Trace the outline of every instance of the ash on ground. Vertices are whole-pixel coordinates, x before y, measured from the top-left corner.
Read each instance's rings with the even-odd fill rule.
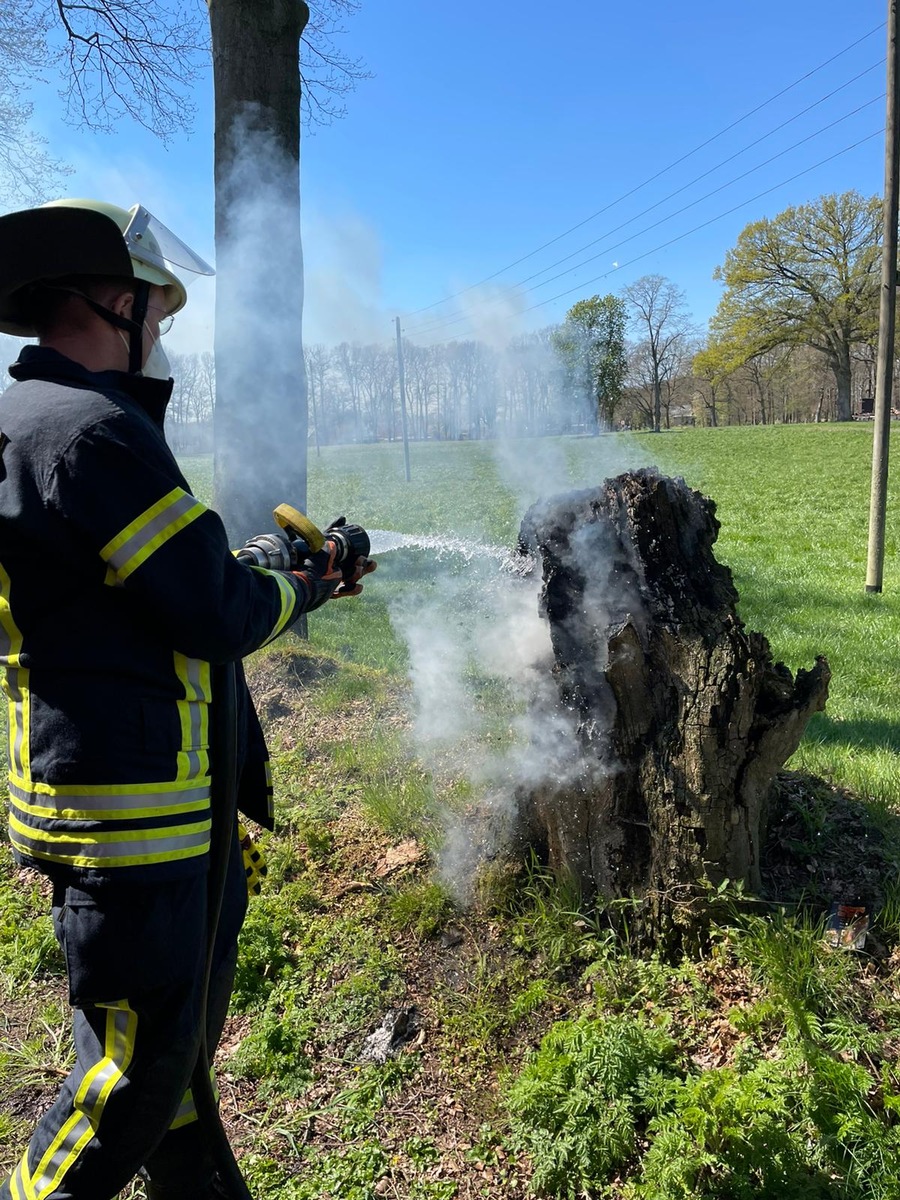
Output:
[[[414,1005],[409,1008],[389,1010],[376,1030],[366,1038],[360,1056],[360,1060],[381,1063],[397,1056],[408,1044],[414,1040],[422,1028],[420,1012]]]

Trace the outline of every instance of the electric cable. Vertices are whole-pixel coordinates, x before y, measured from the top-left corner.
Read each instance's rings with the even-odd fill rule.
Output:
[[[530,312],[607,278],[616,271],[623,269],[686,238],[761,198],[862,145],[884,133],[884,127],[874,132],[768,188],[667,241],[644,252],[610,270],[583,282],[554,296],[538,302],[522,310],[520,315]],[[435,344],[444,344],[457,339],[452,337],[438,340]]]
[[[524,288],[524,292],[533,292],[591,263],[696,206],[787,154],[885,98],[885,92],[875,97],[759,163],[678,209],[673,211],[622,239],[604,247],[595,254],[540,282]],[[463,313],[451,319],[447,319],[423,330],[413,331],[412,336],[436,332],[468,320],[470,315]],[[499,297],[486,300],[487,304],[499,302]],[[618,230],[631,222],[625,222]]]
[[[652,175],[600,209],[531,251],[480,280],[456,292],[406,314],[411,317],[459,297],[490,281],[540,252],[596,218],[650,184],[726,134],[736,127],[822,70],[884,28],[885,22],[881,22],[866,33],[759,104]]]
[[[737,151],[639,212],[558,260],[513,284],[505,285],[503,290],[514,293],[537,277],[568,261],[672,199],[797,120],[863,77],[884,64],[885,58],[877,62],[747,144]],[[439,330],[457,319],[466,319],[468,315],[464,312],[454,312],[426,320],[425,324],[411,330],[409,336],[422,336]],[[796,143],[792,149],[859,111],[863,105]],[[773,160],[776,155],[758,166],[762,167]],[[571,269],[577,269],[578,264]]]

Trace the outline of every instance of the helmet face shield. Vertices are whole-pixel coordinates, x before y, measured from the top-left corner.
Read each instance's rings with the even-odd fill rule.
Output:
[[[214,269],[155,217],[143,205],[137,205],[130,211],[131,219],[123,234],[131,258],[162,271],[177,274],[180,269],[195,275],[214,276]]]
[[[164,289],[166,312],[173,315],[183,308],[187,299],[184,277],[213,276],[215,270],[140,204],[128,209],[102,201],[68,198],[0,217],[0,331],[26,337],[35,336],[32,320],[22,306],[27,286],[72,275],[104,275],[139,281]]]

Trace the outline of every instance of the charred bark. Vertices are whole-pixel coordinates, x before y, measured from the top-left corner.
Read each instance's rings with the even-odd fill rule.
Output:
[[[760,880],[760,849],[765,835],[767,798],[774,776],[797,747],[811,714],[824,707],[830,674],[825,658],[794,676],[782,663],[774,663],[764,635],[746,631],[736,613],[737,595],[729,569],[716,561],[711,551],[719,530],[714,503],[677,480],[646,469],[608,480],[602,487],[557,498],[532,508],[522,524],[522,546],[541,555],[543,575],[542,606],[549,621],[560,700],[575,718],[583,765],[576,784],[546,787],[524,799],[534,837],[546,845],[551,866],[572,875],[586,896],[638,899],[640,925],[658,939],[683,934],[703,920],[703,896],[726,878],[757,890]]]

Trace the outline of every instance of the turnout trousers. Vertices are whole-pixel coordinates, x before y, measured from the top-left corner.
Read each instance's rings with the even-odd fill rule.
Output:
[[[204,1130],[196,1119],[189,1084],[200,1043],[202,994],[207,940],[207,880],[205,876],[150,887],[116,884],[90,889],[55,886],[53,902],[54,928],[66,959],[77,1061],[54,1103],[41,1119],[20,1162],[0,1188],[0,1200],[112,1200],[138,1172],[152,1184],[154,1195],[182,1200],[205,1196],[215,1173]],[[218,1042],[227,1012],[236,961],[236,940],[248,898],[243,869],[235,842],[217,938],[206,1018],[210,1054]]]

